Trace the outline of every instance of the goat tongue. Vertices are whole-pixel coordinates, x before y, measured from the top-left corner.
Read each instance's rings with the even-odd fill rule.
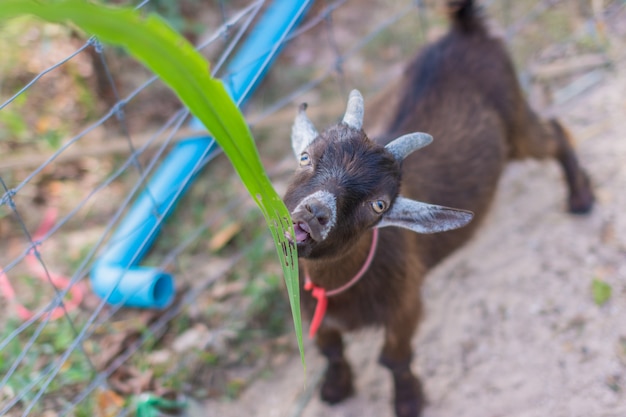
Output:
[[[294,224],[295,235],[297,243],[301,243],[305,241],[310,235],[310,229],[309,227],[306,223],[302,222],[298,222]]]

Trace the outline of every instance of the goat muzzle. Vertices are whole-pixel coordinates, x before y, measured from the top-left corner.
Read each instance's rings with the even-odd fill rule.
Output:
[[[328,234],[332,225],[328,224],[332,214],[332,210],[321,202],[316,200],[311,200],[296,210],[292,215],[292,219],[294,226],[296,243],[303,243],[309,238],[317,242],[324,240]]]

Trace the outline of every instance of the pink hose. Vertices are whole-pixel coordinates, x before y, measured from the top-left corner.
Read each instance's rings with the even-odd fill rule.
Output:
[[[62,290],[70,286],[70,280],[66,277],[46,270],[35,254],[34,248],[29,251],[26,257],[26,264],[31,273],[43,281],[51,283],[58,290]],[[9,301],[9,305],[13,305],[19,318],[25,321],[33,317],[34,313],[23,305],[17,300],[16,294],[6,274],[0,270],[0,293]],[[52,320],[58,319],[79,306],[84,296],[82,285],[77,284],[68,289],[72,297],[68,300],[63,302],[49,313]],[[55,208],[49,208],[44,215],[43,221],[33,236],[33,241],[37,241],[43,237],[53,226],[58,212]]]

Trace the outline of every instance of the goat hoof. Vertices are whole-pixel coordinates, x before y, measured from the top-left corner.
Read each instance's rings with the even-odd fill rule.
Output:
[[[569,211],[571,214],[575,214],[579,215],[584,214],[588,214],[591,210],[593,206],[594,200],[593,196],[591,194],[583,197],[576,196],[576,198],[569,198]]]
[[[421,414],[421,406],[417,400],[407,400],[395,403],[395,413],[397,417],[419,417]]]
[[[401,381],[396,380],[396,392],[394,404],[395,413],[396,417],[419,417],[425,402],[421,384],[417,378],[409,373],[402,376]]]
[[[348,362],[344,360],[340,362],[330,363],[326,371],[320,393],[323,401],[329,404],[336,404],[340,402],[354,394],[354,389],[352,381],[352,372]]]
[[[575,192],[571,192],[568,199],[569,212],[573,214],[586,214],[590,212],[593,206],[595,199],[590,183],[589,178],[583,172],[581,180],[582,184]]]

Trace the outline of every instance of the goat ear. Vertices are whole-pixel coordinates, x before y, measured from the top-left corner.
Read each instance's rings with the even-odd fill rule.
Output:
[[[473,216],[473,212],[420,202],[399,196],[396,199],[390,210],[383,214],[382,220],[378,223],[377,227],[381,227],[394,226],[409,229],[418,233],[426,234],[446,231],[456,229],[464,226],[472,220]]]
[[[384,148],[394,156],[396,160],[402,161],[406,156],[419,149],[428,145],[433,141],[433,137],[427,133],[416,132],[401,136],[387,144]]]
[[[299,157],[302,152],[309,146],[318,135],[316,128],[306,115],[305,111],[307,107],[307,103],[302,103],[300,106],[292,128],[291,141],[293,150],[296,157]]]

